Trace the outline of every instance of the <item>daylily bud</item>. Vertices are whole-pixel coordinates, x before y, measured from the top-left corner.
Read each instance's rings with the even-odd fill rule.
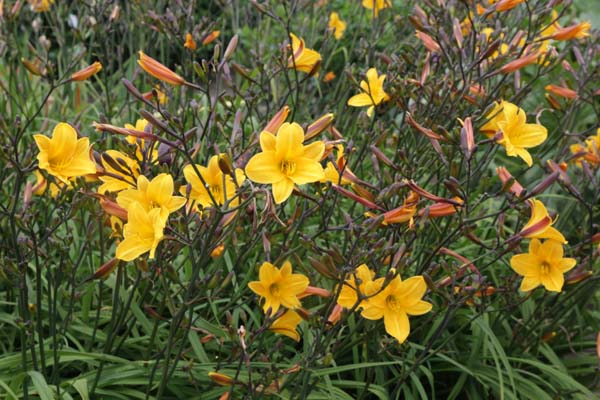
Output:
[[[90,277],[85,280],[86,282],[91,280],[100,279],[104,279],[108,277],[116,268],[119,262],[118,258],[113,258],[107,262],[97,269]]]
[[[208,45],[209,44],[218,38],[220,34],[220,32],[219,30],[215,30],[210,33],[202,40],[202,44],[204,45]]]
[[[100,200],[100,205],[103,210],[108,214],[119,218],[124,221],[128,221],[128,214],[127,210],[118,205],[117,203],[103,196]]]
[[[331,292],[328,290],[321,288],[310,286],[308,286],[302,294],[301,292],[298,296],[297,294],[298,299],[302,299],[303,298],[311,295],[315,295],[321,297],[326,298],[331,296]]]
[[[528,65],[536,62],[539,57],[539,53],[530,53],[532,54],[525,55],[517,59],[506,64],[500,68],[500,73],[510,73],[518,70]]]
[[[304,139],[306,141],[310,139],[324,131],[330,125],[334,118],[334,114],[329,113],[322,116],[315,121],[310,125],[308,127]]]
[[[216,372],[209,372],[208,375],[211,380],[216,383],[222,386],[230,386],[234,384],[234,380],[230,377],[224,374],[223,374]]]
[[[555,182],[558,178],[560,173],[556,171],[547,177],[529,192],[525,198],[529,198],[536,195],[541,193]]]
[[[328,324],[335,325],[340,320],[342,313],[343,308],[338,304],[336,304],[328,317],[327,322]]]
[[[421,41],[427,49],[428,50],[433,53],[441,53],[441,49],[438,43],[429,35],[421,31],[417,31],[416,33],[416,37],[421,40]]]
[[[237,47],[239,39],[239,37],[236,33],[232,38],[229,42],[229,43],[223,55],[223,61],[228,61],[232,57],[234,52]]]
[[[92,64],[76,72],[71,75],[71,80],[74,81],[83,81],[94,75],[99,72],[102,68],[102,64],[97,61]]]
[[[23,58],[21,58],[21,62],[30,73],[37,76],[42,76],[44,75],[37,65]]]
[[[579,39],[584,38],[590,35],[589,31],[592,25],[588,22],[581,23],[562,28],[557,29],[550,37],[553,39],[561,41],[562,40]]]
[[[138,63],[142,69],[152,76],[156,78],[169,84],[177,86],[185,83],[185,80],[180,76],[156,60],[146,55],[143,51],[139,51],[140,58],[138,61]]]
[[[272,118],[264,129],[264,131],[275,134],[288,117],[290,110],[289,106],[285,105],[282,109],[277,112],[273,118]]]
[[[224,252],[225,246],[221,243],[211,251],[210,256],[211,258],[216,259],[214,258],[219,258],[222,254]]]
[[[472,123],[470,117],[467,117],[464,122],[461,131],[461,146],[464,153],[468,161],[472,155],[475,148],[474,136]]]
[[[506,187],[510,182],[511,184],[509,191],[518,197],[524,192],[524,188],[520,184],[510,173],[505,167],[497,167],[496,170],[498,176],[503,184],[503,187]]]
[[[229,175],[233,175],[234,169],[231,158],[228,153],[220,153],[218,156],[218,164],[219,168],[223,174]]]
[[[517,6],[525,1],[526,0],[502,0],[496,3],[494,8],[496,12],[506,11],[511,9]]]
[[[573,90],[568,88],[555,85],[546,85],[545,90],[549,92],[558,96],[570,99],[574,99],[578,96],[576,91]]]

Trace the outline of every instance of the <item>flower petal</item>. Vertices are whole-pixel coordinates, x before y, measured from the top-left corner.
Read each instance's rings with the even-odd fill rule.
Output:
[[[275,152],[267,151],[255,155],[250,159],[245,169],[246,176],[252,181],[265,184],[278,182],[285,178],[285,176],[280,169],[276,157]]]
[[[539,269],[540,260],[535,255],[529,254],[519,254],[512,257],[510,261],[511,267],[517,274],[527,277],[537,276]]]
[[[294,182],[286,177],[286,178],[280,180],[280,181],[272,183],[272,190],[274,199],[276,204],[280,204],[289,198],[293,191],[294,187]]]
[[[535,288],[541,284],[540,280],[536,277],[524,277],[520,287],[520,290],[524,292],[530,291]]]
[[[384,323],[386,332],[397,339],[399,343],[403,343],[409,335],[410,331],[410,326],[408,317],[406,313],[402,312],[386,312],[384,315]]]
[[[292,174],[287,176],[295,183],[298,184],[305,184],[319,181],[325,177],[324,172],[321,164],[309,158],[300,157],[295,160],[296,166],[295,170]]]
[[[304,150],[303,142],[304,140],[304,132],[301,126],[296,123],[284,123],[279,129],[276,138],[276,155],[278,160],[292,160],[302,155]]]
[[[373,101],[369,95],[365,93],[361,93],[353,96],[347,101],[347,105],[354,107],[358,107],[371,106],[373,105]]]
[[[306,158],[311,159],[318,162],[320,161],[323,155],[325,150],[325,144],[321,141],[317,141],[304,147],[304,152],[303,157]]]

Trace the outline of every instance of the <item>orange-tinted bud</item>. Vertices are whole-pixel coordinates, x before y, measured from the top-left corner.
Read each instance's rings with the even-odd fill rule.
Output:
[[[83,81],[89,78],[97,73],[101,70],[102,70],[102,64],[97,61],[92,64],[76,72],[71,75],[71,80],[74,81]]]
[[[334,118],[334,114],[329,113],[322,116],[315,121],[310,125],[308,127],[304,139],[306,141],[310,139],[324,131],[330,125]]]
[[[590,35],[589,32],[591,26],[589,22],[581,23],[566,27],[557,29],[551,36],[552,39],[558,40],[562,40],[579,39],[584,38]]]
[[[234,384],[234,380],[230,377],[224,374],[223,374],[216,372],[209,372],[208,375],[211,380],[216,383],[222,386],[230,386]]]
[[[275,134],[288,117],[290,110],[289,106],[285,105],[282,109],[277,112],[264,129],[266,131],[270,133]]]
[[[441,49],[438,43],[429,35],[421,31],[417,31],[416,33],[416,37],[421,40],[424,45],[427,49],[428,50],[433,53],[441,53]]]
[[[37,76],[41,76],[45,75],[43,73],[37,65],[23,58],[21,58],[21,62],[30,73]]]
[[[574,99],[578,96],[576,91],[573,90],[565,87],[554,85],[546,85],[545,90],[555,95],[566,98],[570,99]]]
[[[218,246],[214,248],[210,254],[210,257],[214,259],[220,257],[224,251],[225,247],[223,244],[219,244]]]
[[[146,55],[143,51],[139,51],[140,58],[138,61],[138,63],[142,69],[152,76],[160,80],[172,85],[181,85],[186,82],[183,78],[156,60]]]
[[[220,31],[218,30],[214,30],[216,31],[213,31],[209,34],[202,40],[202,44],[204,45],[208,45],[209,44],[218,38],[220,34]]]
[[[508,183],[512,182],[511,187],[510,185],[509,191],[518,197],[523,193],[524,189],[520,184],[510,173],[505,167],[497,167],[496,170],[497,174],[504,186],[508,186]]]
[[[336,74],[334,72],[330,71],[326,73],[323,78],[323,82],[328,83],[335,79],[336,78]]]
[[[500,73],[510,73],[518,70],[526,66],[536,62],[539,57],[539,53],[530,53],[532,54],[525,55],[504,65],[504,66],[500,68]]]
[[[509,10],[517,6],[525,1],[526,0],[502,0],[495,4],[495,11],[500,12]]]

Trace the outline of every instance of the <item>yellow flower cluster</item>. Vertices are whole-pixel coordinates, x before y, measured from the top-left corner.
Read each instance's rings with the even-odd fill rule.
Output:
[[[524,277],[520,287],[521,291],[529,291],[540,285],[544,286],[546,290],[560,292],[564,283],[564,274],[573,268],[576,264],[576,259],[563,257],[563,244],[567,243],[564,237],[556,228],[552,227],[553,221],[543,203],[539,200],[531,199],[529,203],[531,210],[531,215],[530,219],[520,232],[521,237],[532,239],[529,245],[529,254],[517,254],[511,258],[510,263],[513,270]],[[546,239],[543,243],[539,239]]]
[[[384,278],[379,278],[374,280],[375,272],[369,269],[366,264],[362,264],[353,272],[348,274],[344,282],[337,300],[337,304],[348,309],[359,309],[364,318],[372,320],[378,320],[383,318],[386,332],[397,339],[399,343],[404,343],[410,332],[409,315],[415,316],[425,314],[431,310],[432,304],[422,300],[427,288],[424,278],[420,276],[415,276],[403,281],[398,274],[388,281]]]

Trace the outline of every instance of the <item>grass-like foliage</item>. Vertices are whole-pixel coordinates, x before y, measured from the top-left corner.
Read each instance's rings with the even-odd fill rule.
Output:
[[[598,393],[600,250],[600,44],[598,31],[585,18],[594,12],[567,1],[527,0],[340,0],[122,1],[4,0],[0,2],[0,394],[3,399],[435,399],[593,399]]]

